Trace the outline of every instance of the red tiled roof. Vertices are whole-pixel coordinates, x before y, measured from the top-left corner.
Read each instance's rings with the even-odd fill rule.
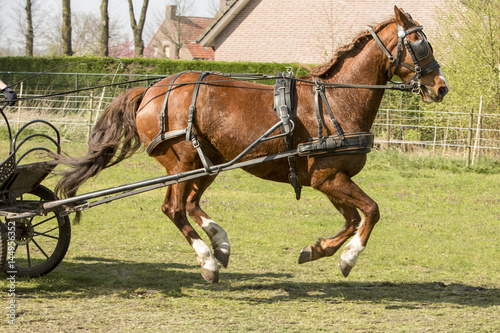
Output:
[[[152,43],[166,38],[165,33],[162,29],[166,24],[170,24],[170,29],[173,36],[177,35],[177,30],[180,28],[183,41],[183,46],[189,53],[193,59],[201,59],[212,60],[216,57],[212,47],[204,47],[195,42],[199,36],[211,23],[213,19],[211,18],[197,17],[179,17],[175,16],[170,20],[164,20],[146,49],[150,48]],[[178,22],[180,18],[180,27],[179,28]]]

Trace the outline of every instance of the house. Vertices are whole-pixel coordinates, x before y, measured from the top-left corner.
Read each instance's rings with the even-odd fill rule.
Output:
[[[180,16],[176,15],[177,7],[173,5],[167,5],[165,19],[149,43],[145,50],[146,57],[154,57],[191,60],[195,59],[210,60],[214,60],[214,52],[212,47],[208,46],[202,46],[196,42],[197,37],[209,26],[213,19],[212,18],[196,17]]]
[[[201,46],[214,48],[215,54],[215,61],[294,62],[316,64],[322,63],[331,58],[335,49],[350,42],[360,32],[367,30],[369,26],[379,23],[393,16],[394,4],[410,13],[425,29],[426,34],[431,38],[438,25],[434,14],[438,5],[443,4],[444,0],[308,0],[235,0],[231,1],[221,0],[221,6],[225,6],[221,13],[197,39]]]

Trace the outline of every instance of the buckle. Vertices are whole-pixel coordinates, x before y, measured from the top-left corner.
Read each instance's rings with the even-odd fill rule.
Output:
[[[420,81],[415,81],[411,83],[410,83],[412,87],[411,89],[411,93],[415,95],[416,95],[420,94],[421,90],[421,85]]]

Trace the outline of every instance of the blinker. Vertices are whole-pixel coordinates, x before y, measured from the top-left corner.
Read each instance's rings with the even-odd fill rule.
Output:
[[[422,60],[429,56],[429,50],[430,48],[428,43],[426,39],[424,38],[411,43],[410,44],[411,48],[417,60]]]

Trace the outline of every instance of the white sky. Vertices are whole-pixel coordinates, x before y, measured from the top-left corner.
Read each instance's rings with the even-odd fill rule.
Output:
[[[14,39],[18,33],[15,26],[18,19],[15,8],[17,7],[17,12],[21,7],[24,11],[25,0],[0,0],[0,23],[1,33],[3,41],[0,45],[0,50],[7,46],[3,45],[7,35],[7,40]],[[172,1],[166,0],[149,0],[148,11],[146,17],[146,24],[143,38],[147,44],[152,34],[151,30],[158,28],[151,25],[159,25],[159,18],[165,18],[165,6],[172,3]],[[111,20],[115,19],[119,21],[120,25],[130,37],[132,39],[128,9],[128,0],[109,0],[109,15]],[[71,7],[72,13],[81,12],[92,13],[100,17],[100,8],[101,0],[71,0]],[[191,16],[210,17],[210,4],[216,0],[193,0],[195,5],[195,12],[187,14]],[[62,6],[62,0],[37,0],[39,6],[49,13],[61,13],[59,17],[62,16],[61,10]],[[143,0],[133,0],[135,16],[137,21],[142,7]]]

